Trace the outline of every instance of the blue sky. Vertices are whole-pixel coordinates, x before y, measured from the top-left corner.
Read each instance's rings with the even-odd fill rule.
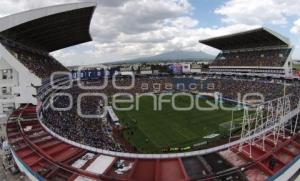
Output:
[[[150,56],[174,50],[203,51],[217,55],[218,51],[198,43],[198,40],[228,34],[239,32],[263,26],[270,28],[289,38],[295,47],[293,57],[300,59],[300,5],[299,0],[96,0],[98,5],[93,18],[91,26],[92,42],[54,52],[53,55],[65,65],[91,64],[136,58],[146,56]],[[20,1],[12,0],[0,0],[0,7],[6,7],[0,9],[0,16],[3,16],[26,10],[54,5],[82,1],[86,0],[45,0],[41,1],[33,0],[24,0]]]
[[[201,26],[209,27],[218,26],[220,25],[220,16],[214,13],[214,10],[220,6],[220,4],[224,3],[226,1],[220,0],[201,0],[203,1],[195,0],[190,0],[190,2],[195,9],[194,8],[193,14],[192,12],[194,18],[199,20]]]

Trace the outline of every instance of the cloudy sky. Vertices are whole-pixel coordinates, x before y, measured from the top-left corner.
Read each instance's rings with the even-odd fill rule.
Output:
[[[97,0],[98,6],[92,21],[91,33],[94,40],[95,41],[55,52],[52,54],[65,65],[91,64],[149,56],[169,51],[178,50],[204,51],[216,55],[217,51],[198,43],[198,40],[246,30],[255,28],[259,26],[265,26],[274,30],[290,38],[295,47],[293,57],[300,59],[300,5],[299,0]],[[22,11],[46,6],[74,2],[83,1],[85,0],[0,0],[0,15],[1,17]]]

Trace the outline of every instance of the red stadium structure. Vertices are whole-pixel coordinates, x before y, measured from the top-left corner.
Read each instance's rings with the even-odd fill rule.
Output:
[[[92,3],[77,3],[38,9],[10,16],[1,20],[1,37],[0,52],[3,56],[19,74],[21,82],[22,75],[28,81],[21,84],[16,90],[23,90],[24,94],[16,92],[17,107],[9,117],[6,129],[11,153],[18,168],[32,180],[79,181],[93,180],[148,181],[177,181],[200,180],[247,180],[256,181],[293,179],[300,167],[300,137],[298,125],[299,103],[297,98],[287,95],[261,104],[262,108],[257,110],[254,119],[246,110],[243,119],[241,135],[230,137],[230,142],[203,150],[197,150],[189,152],[165,154],[145,154],[116,152],[111,150],[104,150],[70,140],[56,133],[44,124],[42,111],[48,103],[52,93],[58,91],[50,85],[49,75],[57,71],[65,71],[65,68],[50,56],[49,52],[90,41],[89,26],[96,4]],[[265,28],[261,28],[253,31],[201,41],[224,51],[216,59],[210,72],[203,75],[212,79],[220,75],[247,75],[251,78],[258,77],[264,80],[272,79],[285,82],[294,81],[290,84],[299,84],[299,79],[291,80],[286,78],[284,74],[290,75],[290,67],[289,63],[291,46],[285,38]],[[247,66],[241,66],[243,62],[240,57],[247,57],[247,60],[253,60],[249,57],[258,55],[265,66],[260,67],[256,64],[261,61],[250,62]],[[54,85],[66,85],[69,81],[67,77],[54,77]],[[275,63],[270,63],[264,59],[276,58]],[[250,52],[245,54],[245,50],[237,50],[240,46]],[[259,118],[259,114],[266,114],[266,117]],[[36,60],[35,64],[30,60]],[[233,43],[228,43],[229,39]],[[266,52],[261,55],[261,51]],[[299,89],[295,89],[296,94]]]
[[[239,160],[234,169],[222,170],[219,173],[217,166],[212,163],[217,161],[210,160],[217,158],[209,155],[166,159],[152,159],[140,158],[112,157],[108,165],[104,163],[105,169],[98,168],[98,172],[88,170],[88,168],[100,158],[106,156],[91,151],[79,148],[58,139],[45,130],[38,120],[36,113],[36,106],[32,106],[28,105],[20,108],[13,113],[10,118],[7,127],[7,135],[12,148],[14,157],[18,165],[26,165],[27,169],[31,170],[32,177],[49,180],[80,180],[79,177],[86,177],[91,179],[104,180],[168,180],[172,181],[177,180],[192,180],[196,179],[205,180],[213,180],[216,178],[225,178],[229,175],[235,178],[234,180],[244,179],[241,173],[243,171],[249,180],[264,180],[282,170],[294,160],[300,154],[300,136],[296,135],[287,139],[281,137],[277,146],[275,148],[272,141],[266,141],[266,151],[252,145],[253,153],[252,159],[244,152],[239,152],[237,147],[232,147],[233,152],[227,155],[230,159]],[[131,169],[119,175],[115,166],[121,159],[127,165],[132,165]],[[74,167],[74,163],[84,157],[87,153],[94,154],[94,157],[89,160],[84,160],[82,165],[78,168]],[[271,158],[275,158],[279,161],[274,169],[270,170],[268,163]],[[25,131],[27,127],[31,127],[31,131]],[[104,166],[99,163],[99,167]],[[243,149],[249,149],[249,146]]]

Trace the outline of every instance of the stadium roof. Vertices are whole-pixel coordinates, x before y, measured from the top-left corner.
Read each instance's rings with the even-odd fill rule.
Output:
[[[264,27],[259,28],[251,30],[234,34],[218,37],[208,39],[204,40],[200,40],[199,42],[214,48],[221,50],[230,50],[248,48],[270,47],[277,46],[286,46],[286,47],[290,46],[290,42],[289,42],[288,38],[284,37],[281,35],[271,30]]]
[[[89,31],[90,23],[97,3],[87,2],[84,3],[77,3],[53,6],[27,11],[1,18],[0,21],[0,29],[1,35],[11,40],[19,42],[26,45],[50,52],[65,48],[71,46],[87,42],[92,40]]]

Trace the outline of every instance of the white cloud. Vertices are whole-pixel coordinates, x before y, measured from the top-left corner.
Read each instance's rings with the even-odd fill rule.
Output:
[[[226,23],[240,23],[253,25],[254,24],[268,24],[266,23],[273,24],[287,24],[287,16],[300,15],[300,7],[299,0],[230,0],[219,8],[215,10],[215,14],[216,13],[223,16],[222,21]]]
[[[294,50],[293,58],[297,60],[300,60],[300,46],[298,45],[297,45]]]
[[[1,0],[0,3],[0,7],[1,7],[0,11],[0,15],[1,17],[5,16],[19,12],[32,9],[38,8],[50,5],[54,5],[66,3],[71,2],[67,0],[44,0],[40,1],[34,0]],[[77,2],[77,0],[72,1],[75,2]]]
[[[93,21],[92,32],[98,37],[102,40],[107,40],[115,38],[121,33],[130,34],[135,34],[149,31],[158,29],[162,27],[165,20],[172,18],[177,18],[189,13],[192,8],[187,0],[163,0],[165,1],[157,0],[131,0],[121,6],[117,7],[108,7],[99,5],[95,14]],[[104,32],[104,36],[102,36]]]
[[[238,24],[257,25],[255,24],[264,25],[279,25],[283,28],[290,28],[290,32],[296,35],[300,35],[300,5],[299,0],[226,0],[228,1],[214,11],[216,14],[221,15],[221,19],[224,23],[228,25],[233,24]],[[296,47],[294,52],[293,57],[300,57],[300,49]],[[289,21],[293,18],[299,19],[290,27]],[[292,43],[299,43],[299,39],[294,38]]]
[[[291,32],[295,34],[300,36],[300,17],[298,20],[294,22],[294,26],[291,28]]]
[[[165,23],[182,29],[187,28],[193,28],[197,26],[198,24],[199,26],[199,24],[198,20],[192,18],[187,16],[183,16],[185,17],[181,17],[173,19],[169,19],[165,21]]]
[[[94,42],[92,46],[96,48],[91,49],[85,53],[85,58],[90,60],[90,62],[86,62],[92,64],[104,61],[121,60],[134,58],[142,56],[146,56],[158,54],[164,52],[178,49],[180,50],[205,51],[214,54],[217,52],[216,50],[200,44],[198,41],[202,39],[234,33],[241,31],[250,29],[257,28],[257,26],[252,26],[239,24],[237,25],[232,25],[224,27],[214,28],[186,28],[182,29],[175,26],[167,26],[160,29],[131,35],[132,34],[122,34],[118,36],[117,41],[105,43]],[[69,57],[62,57],[62,60],[67,60]],[[79,57],[83,58],[81,53]],[[75,58],[75,56],[69,58]]]
[[[296,34],[294,35],[300,36],[300,18],[294,22],[293,26],[290,31],[292,32],[290,33]],[[295,45],[294,53],[293,57],[297,59],[300,59],[300,44],[299,46],[300,40],[298,40],[297,45]]]
[[[92,22],[92,34],[94,38],[94,49],[85,53],[91,63],[129,59],[144,56],[148,56],[164,52],[178,49],[185,50],[193,50],[197,51],[202,50],[209,51],[214,54],[216,51],[199,44],[197,40],[244,30],[254,27],[240,24],[217,28],[199,28],[200,23],[196,19],[189,17],[193,8],[187,0],[166,0],[162,1],[158,0],[132,0],[117,7],[112,8],[106,6],[102,7],[98,7],[94,18]]]
[[[216,50],[207,47],[198,43],[198,40],[214,36],[218,36],[254,28],[254,26],[240,23],[218,27],[207,28],[201,27],[201,22],[191,17],[192,7],[188,0],[98,0],[98,5],[92,22],[91,31],[94,41],[83,45],[54,52],[53,55],[66,65],[83,64],[93,64],[106,61],[113,61],[153,55],[168,51],[179,49],[184,50],[193,50],[197,51],[202,50],[212,53],[216,53]],[[0,9],[0,15],[6,15],[29,9],[52,5],[56,4],[69,3],[69,0],[45,0],[41,1],[31,0],[0,0],[0,7],[7,7]]]

